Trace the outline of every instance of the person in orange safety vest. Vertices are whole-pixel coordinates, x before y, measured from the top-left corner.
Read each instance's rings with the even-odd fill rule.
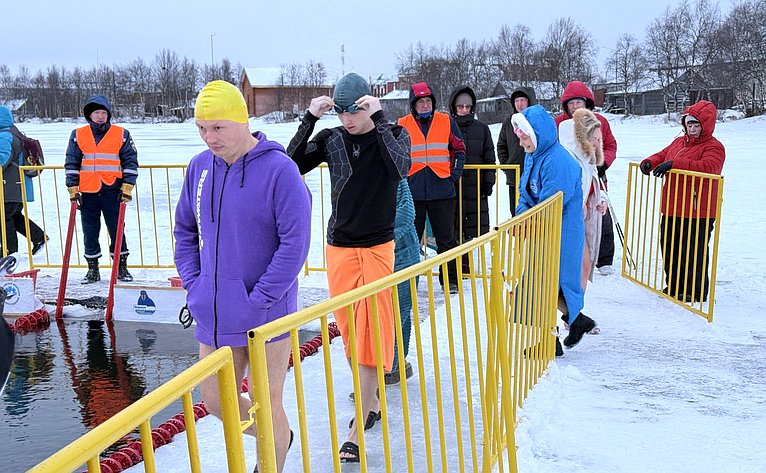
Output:
[[[66,152],[65,168],[66,184],[71,200],[77,202],[81,215],[84,243],[84,255],[88,264],[88,272],[81,282],[86,285],[100,280],[98,261],[101,255],[99,240],[102,213],[110,236],[110,254],[114,256],[114,244],[117,228],[120,202],[130,202],[138,174],[137,151],[129,132],[124,128],[111,124],[111,108],[107,99],[99,94],[89,97],[82,110],[88,124],[72,131]],[[128,248],[123,234],[119,258],[118,280],[126,282],[134,280],[127,268]]]
[[[436,105],[435,97],[426,81],[411,85],[410,100],[411,113],[399,119],[398,124],[408,129],[411,141],[411,165],[408,180],[416,211],[415,224],[418,237],[422,237],[428,217],[436,243],[438,253],[442,253],[457,246],[454,228],[456,205],[456,197],[455,184],[460,180],[466,157],[464,144],[461,132],[457,124],[449,114],[435,111]],[[449,281],[445,282],[440,265],[439,280],[443,288],[448,284],[449,293],[457,293],[457,274],[454,260],[448,264]]]

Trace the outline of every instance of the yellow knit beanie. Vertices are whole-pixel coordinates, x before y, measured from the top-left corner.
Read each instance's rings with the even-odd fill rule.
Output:
[[[248,112],[244,97],[237,87],[228,82],[221,80],[215,80],[205,85],[198,95],[195,106],[195,120],[227,120],[238,123],[248,123]]]

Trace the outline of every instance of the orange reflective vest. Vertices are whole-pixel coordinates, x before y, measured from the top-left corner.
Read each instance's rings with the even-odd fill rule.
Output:
[[[123,127],[112,125],[97,145],[89,124],[76,130],[76,141],[83,154],[80,171],[80,179],[79,188],[81,192],[92,193],[98,192],[103,184],[110,185],[114,184],[117,179],[122,177],[121,161],[119,156],[119,152],[123,144]]]
[[[398,120],[398,124],[406,128],[410,134],[411,144],[411,164],[409,175],[412,175],[428,166],[441,178],[446,178],[450,176],[450,159],[449,142],[451,131],[450,118],[446,113],[435,112],[426,138],[415,118],[410,114]]]

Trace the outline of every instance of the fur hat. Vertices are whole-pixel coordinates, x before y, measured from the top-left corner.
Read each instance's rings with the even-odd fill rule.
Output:
[[[527,119],[522,113],[516,113],[511,116],[511,121],[515,134],[520,137],[519,135],[522,134],[528,136],[531,140],[535,148],[537,148],[537,139],[536,134],[532,126]]]
[[[211,120],[225,120],[244,124],[248,123],[248,114],[246,102],[242,94],[238,88],[230,83],[222,80],[214,80],[205,85],[198,95],[195,105],[195,119],[204,121]]]
[[[593,146],[591,139],[595,130],[601,127],[601,124],[593,112],[587,109],[579,109],[574,112],[572,119],[573,121],[573,131],[576,142],[585,155],[589,157],[590,163],[598,166],[603,165],[604,161],[603,150],[603,145],[596,147]]]

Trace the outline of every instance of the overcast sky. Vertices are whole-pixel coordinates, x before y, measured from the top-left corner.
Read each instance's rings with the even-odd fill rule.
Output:
[[[1,8],[5,28],[0,64],[7,64],[15,75],[19,64],[25,64],[32,73],[54,64],[64,67],[123,64],[140,56],[150,64],[159,50],[167,48],[204,64],[211,62],[211,33],[215,62],[225,57],[246,67],[274,67],[295,62],[303,64],[310,60],[324,62],[332,82],[341,74],[341,44],[345,44],[345,72],[356,71],[366,77],[396,74],[396,54],[419,41],[428,45],[453,45],[463,37],[476,42],[495,38],[502,25],[527,24],[535,40],[543,39],[549,25],[558,19],[569,17],[592,34],[600,49],[598,65],[601,70],[609,48],[613,47],[620,34],[629,32],[642,40],[647,26],[662,14],[668,5],[674,8],[680,1],[643,0],[619,5],[602,0],[520,2],[516,1],[408,1],[394,0],[387,2],[336,0],[291,1],[265,1],[219,0],[201,2],[170,0],[130,0],[123,2],[69,0],[7,1]],[[729,0],[719,3],[724,14],[730,9]],[[615,12],[626,8],[636,9],[628,15]]]

